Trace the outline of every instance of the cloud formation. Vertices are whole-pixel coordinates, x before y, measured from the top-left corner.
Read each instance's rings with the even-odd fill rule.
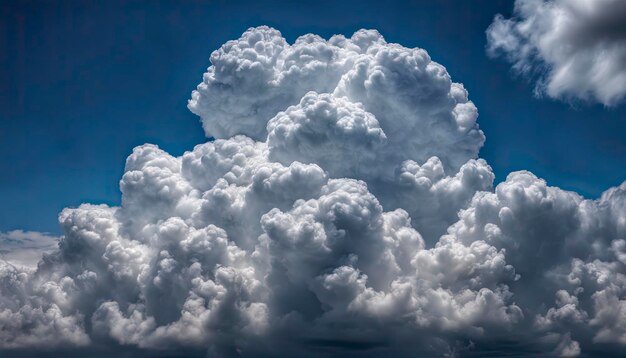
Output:
[[[0,260],[0,350],[19,352],[58,349],[125,350],[223,356],[409,355],[452,356],[532,349],[543,355],[575,356],[585,352],[608,352],[626,344],[626,182],[593,201],[552,186],[528,172],[514,172],[493,189],[494,172],[477,154],[485,139],[476,122],[478,113],[462,85],[453,82],[443,66],[432,61],[425,51],[387,43],[378,32],[361,30],[349,38],[338,35],[326,40],[307,34],[289,45],[276,29],[262,27],[250,29],[212,54],[212,63],[188,106],[201,117],[206,134],[215,138],[176,158],[150,143],[138,147],[129,155],[121,182],[122,206],[88,205],[63,210],[58,218],[64,233],[56,250],[44,256],[33,271]]]
[[[57,248],[59,239],[60,238],[44,233],[29,231],[25,232],[21,230],[14,230],[8,232],[0,233],[0,259],[25,268],[35,268],[41,259],[43,254],[53,251]]]
[[[626,97],[626,3],[621,0],[516,0],[513,17],[506,20],[502,15],[497,15],[487,31],[488,53],[495,56],[502,56],[512,63],[514,70],[524,74],[536,75],[537,79],[536,92],[555,98],[569,100],[577,99],[601,103],[607,106],[615,106]]]

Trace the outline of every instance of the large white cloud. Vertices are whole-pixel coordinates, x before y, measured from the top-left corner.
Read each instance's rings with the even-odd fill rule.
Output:
[[[131,349],[151,355],[155,350],[224,356],[407,355],[454,356],[532,347],[542,354],[570,356],[588,352],[608,352],[626,344],[626,184],[610,189],[596,201],[550,186],[529,172],[515,172],[493,189],[494,172],[477,153],[485,138],[476,123],[477,111],[462,85],[452,82],[444,67],[432,61],[425,51],[388,43],[375,31],[358,31],[350,39],[338,35],[327,41],[309,34],[289,45],[274,28],[251,28],[238,40],[227,43],[212,55],[212,64],[189,105],[201,117],[208,135],[218,137],[176,158],[150,143],[137,147],[128,158],[121,182],[122,206],[88,205],[63,210],[58,218],[64,233],[56,250],[44,255],[34,270],[0,260],[0,350],[33,354],[45,349]]]
[[[493,55],[502,55],[513,64],[514,69],[522,73],[538,75],[537,91],[551,97],[568,100],[575,99],[598,102],[608,106],[614,106],[626,97],[626,3],[622,0],[515,0],[514,17],[507,19],[498,14],[487,31],[488,45],[488,52]]]

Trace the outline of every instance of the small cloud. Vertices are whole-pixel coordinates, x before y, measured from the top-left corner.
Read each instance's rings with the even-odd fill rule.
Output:
[[[14,265],[29,268],[35,268],[42,257],[43,253],[49,253],[58,247],[59,237],[53,236],[46,233],[31,231],[14,230],[6,232],[0,232],[0,259],[4,260]]]
[[[587,102],[598,102],[608,106],[616,106],[626,97],[626,0],[516,0],[513,17],[508,19],[498,14],[486,32],[488,41],[487,50],[489,55],[496,57],[502,56],[512,64],[515,71],[536,79],[536,94],[569,101],[580,100]]]

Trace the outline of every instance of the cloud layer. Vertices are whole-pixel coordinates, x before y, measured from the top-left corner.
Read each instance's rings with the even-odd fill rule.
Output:
[[[24,268],[35,268],[41,259],[43,254],[54,251],[58,245],[59,238],[48,234],[30,231],[25,232],[21,230],[15,230],[7,232],[0,233],[0,260],[10,261],[14,264]]]
[[[607,106],[614,106],[626,97],[626,2],[619,0],[515,0],[514,17],[507,19],[498,14],[487,31],[488,52],[493,55],[501,55],[511,62],[515,70],[524,74],[537,75],[538,79],[536,89],[538,93],[565,100],[579,99],[601,103]]]
[[[308,34],[289,45],[274,28],[251,28],[238,39],[227,43],[211,55],[211,64],[188,106],[201,117],[206,134],[216,138],[177,158],[148,143],[133,149],[121,180],[122,206],[87,205],[65,210],[58,217],[64,233],[56,251],[45,254],[35,270],[25,270],[10,261],[0,261],[0,349],[16,352],[58,349],[123,349],[220,356],[284,356],[418,354],[453,356],[530,349],[541,354],[573,356],[586,352],[608,352],[626,343],[626,182],[593,201],[552,186],[528,172],[514,172],[493,189],[494,172],[477,154],[485,139],[476,122],[478,113],[462,85],[453,82],[443,66],[431,60],[426,51],[387,43],[378,32],[361,30],[349,38],[339,35],[327,40]]]

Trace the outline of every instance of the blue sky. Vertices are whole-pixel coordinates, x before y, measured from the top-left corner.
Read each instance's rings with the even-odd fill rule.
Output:
[[[547,180],[549,184],[576,191],[592,199],[626,179],[626,106],[607,109],[597,104],[570,104],[533,96],[533,84],[512,74],[509,63],[487,57],[485,31],[498,12],[510,17],[512,1],[394,1],[365,1],[255,2],[197,1],[184,3],[147,1],[117,2],[4,2],[0,8],[0,101],[0,166],[5,171],[0,178],[0,231],[20,229],[59,233],[57,214],[64,207],[78,205],[83,202],[119,204],[118,182],[122,174],[125,159],[134,146],[150,141],[177,156],[206,140],[197,117],[187,110],[186,103],[209,63],[209,54],[227,40],[236,38],[249,27],[265,24],[275,27],[291,42],[299,35],[310,32],[326,37],[340,33],[348,35],[361,28],[376,28],[388,41],[426,49],[434,60],[444,65],[455,81],[464,83],[479,110],[479,123],[488,139],[480,154],[493,168],[500,182],[510,171],[526,169]]]

